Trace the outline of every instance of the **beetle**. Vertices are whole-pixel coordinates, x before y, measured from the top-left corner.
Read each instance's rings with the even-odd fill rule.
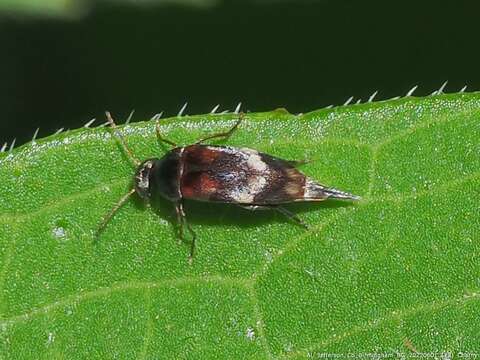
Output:
[[[156,122],[156,133],[158,140],[172,147],[163,157],[147,159],[141,162],[134,157],[125,140],[118,130],[111,114],[107,111],[106,116],[112,130],[124,150],[136,167],[133,186],[128,193],[124,195],[104,218],[97,231],[97,235],[101,233],[112,217],[129,198],[135,193],[145,201],[160,197],[174,203],[181,241],[185,239],[185,228],[191,235],[189,262],[191,263],[194,255],[196,235],[186,218],[184,207],[184,199],[188,199],[207,202],[228,203],[235,204],[249,210],[271,209],[279,212],[301,225],[307,228],[306,224],[292,212],[283,207],[285,203],[316,201],[323,201],[327,199],[357,200],[361,197],[339,190],[325,186],[305,175],[296,167],[304,161],[286,160],[248,148],[242,148],[205,144],[206,141],[219,138],[228,139],[238,127],[245,116],[241,112],[237,121],[228,131],[207,136],[190,145],[180,146],[162,136],[158,120]]]

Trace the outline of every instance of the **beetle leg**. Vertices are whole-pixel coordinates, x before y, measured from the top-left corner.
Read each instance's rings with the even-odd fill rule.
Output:
[[[308,225],[301,219],[295,214],[287,209],[281,206],[273,206],[272,208],[277,211],[284,215],[288,218],[294,221],[303,227],[307,229],[309,229]]]
[[[126,193],[104,217],[97,229],[94,236],[95,241],[97,241],[100,235],[103,231],[109,222],[116,213],[127,201],[130,197],[132,195],[135,193],[135,189],[131,189],[128,193]]]
[[[200,144],[207,140],[208,140],[216,138],[222,138],[226,139],[229,138],[238,127],[243,120],[244,116],[244,112],[241,112],[237,121],[227,132],[218,133],[208,136],[197,141],[195,144]]]
[[[180,204],[182,203],[176,203],[175,206],[175,210],[177,218],[178,230],[178,240],[177,242],[180,246],[184,240],[183,222],[181,205]]]
[[[297,223],[303,227],[307,229],[309,228],[307,224],[295,214],[294,213],[279,205],[239,205],[243,208],[251,211],[262,210],[269,210],[269,209],[277,211],[285,216],[291,220],[295,221]]]
[[[188,260],[190,265],[192,264],[196,245],[196,235],[188,222],[187,223],[186,215],[183,208],[183,203],[184,202],[180,201],[176,203],[175,208],[177,216],[177,220],[179,225],[180,231],[180,237],[181,241],[185,240],[185,227],[191,236],[190,245],[190,252]]]

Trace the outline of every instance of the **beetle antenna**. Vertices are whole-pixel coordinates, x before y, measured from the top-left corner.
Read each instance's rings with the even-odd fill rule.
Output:
[[[119,141],[125,152],[128,156],[131,162],[137,167],[139,166],[141,162],[134,156],[132,152],[129,148],[127,144],[125,139],[119,131],[109,111],[105,112],[107,119],[107,120],[113,130],[113,131],[115,135]]]
[[[135,188],[132,188],[130,191],[123,196],[103,219],[99,226],[98,227],[95,233],[95,241],[97,241],[101,233],[102,233],[106,226],[115,214],[127,201],[130,197],[132,195],[136,192]]]
[[[156,125],[156,131],[157,139],[159,142],[163,142],[175,148],[177,147],[177,144],[172,141],[169,140],[162,135],[160,127],[159,118],[156,118],[156,122],[155,127]]]
[[[238,118],[236,122],[228,131],[220,133],[216,133],[201,139],[196,142],[195,144],[200,144],[208,140],[216,138],[221,138],[228,139],[235,131],[244,119],[244,114],[245,113],[242,112],[238,113]]]
[[[129,115],[125,123],[126,125],[129,124],[132,119],[135,112],[135,108],[134,110],[133,108]]]

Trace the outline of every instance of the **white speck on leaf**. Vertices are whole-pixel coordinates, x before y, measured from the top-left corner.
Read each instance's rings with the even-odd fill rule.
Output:
[[[247,338],[252,341],[255,339],[255,334],[254,329],[249,327],[248,329],[247,327],[246,336]]]
[[[169,222],[166,220],[162,218],[158,218],[160,219],[157,219],[157,223],[158,222],[162,225],[166,226],[169,225]]]
[[[273,259],[273,255],[270,251],[266,250],[268,251],[265,251],[264,256],[266,260],[266,262],[270,263],[270,261],[271,263]]]
[[[54,237],[58,239],[64,239],[66,236],[66,232],[64,228],[62,227],[55,227],[52,231]]]
[[[47,345],[51,344],[53,343],[55,339],[55,335],[54,334],[50,332],[51,333],[48,333]]]

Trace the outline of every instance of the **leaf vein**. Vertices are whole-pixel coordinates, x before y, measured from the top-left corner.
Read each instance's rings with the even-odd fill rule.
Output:
[[[254,317],[256,320],[256,326],[258,330],[260,340],[265,351],[268,359],[273,359],[273,356],[271,352],[265,332],[265,326],[262,312],[260,306],[259,300],[257,295],[254,281],[247,286],[247,288],[253,305]]]
[[[440,301],[435,300],[429,303],[415,305],[409,308],[394,310],[389,313],[385,316],[374,319],[353,327],[349,330],[339,335],[335,335],[328,338],[303,350],[301,350],[287,354],[283,357],[288,359],[300,356],[306,356],[317,349],[322,347],[326,347],[330,345],[344,340],[363,332],[377,328],[390,321],[401,320],[410,316],[412,316],[422,312],[436,311],[449,306],[460,306],[470,301],[480,300],[480,289],[471,292],[462,294],[461,296]]]
[[[7,275],[8,269],[10,265],[12,257],[14,252],[16,239],[12,235],[12,239],[8,243],[3,260],[3,264],[0,275],[0,316],[5,310],[5,304],[3,300],[4,294],[4,288],[5,282]],[[13,230],[16,224],[12,225],[12,230]],[[11,234],[14,234],[14,231],[12,231]]]
[[[197,277],[181,277],[150,282],[134,281],[113,284],[112,286],[100,288],[78,294],[70,295],[53,302],[31,310],[23,314],[12,316],[0,321],[0,328],[10,326],[19,323],[27,321],[36,316],[46,314],[58,308],[72,304],[77,304],[90,299],[100,298],[118,292],[133,290],[142,290],[166,287],[185,286],[195,285],[201,283],[215,283],[226,286],[231,286],[247,288],[250,286],[251,279],[231,278],[216,275],[211,276]]]
[[[146,324],[146,328],[144,338],[144,342],[140,353],[137,359],[145,360],[147,356],[148,349],[153,333],[152,307],[151,290],[150,288],[145,288],[145,305],[147,312],[148,319]]]
[[[421,191],[408,193],[402,193],[395,195],[387,195],[376,197],[372,197],[365,200],[365,203],[369,203],[374,201],[378,201],[401,202],[406,201],[429,195],[432,193],[444,191],[452,187],[456,187],[473,180],[480,178],[480,170],[467,175],[453,179],[451,180]]]
[[[61,207],[71,202],[85,198],[90,196],[106,188],[106,186],[112,186],[114,187],[121,184],[125,184],[127,183],[124,179],[120,180],[113,181],[96,186],[84,191],[77,192],[61,198],[61,200],[55,200],[47,203],[39,207],[33,211],[20,213],[10,214],[4,214],[0,215],[0,222],[7,222],[16,221],[21,222],[29,219],[35,216],[40,215],[51,209],[56,209]]]
[[[265,274],[268,270],[275,263],[293,249],[303,240],[316,232],[317,234],[321,232],[325,227],[333,223],[334,221],[339,219],[343,215],[347,214],[349,209],[356,207],[352,206],[340,210],[327,217],[322,223],[316,226],[313,226],[306,230],[286,244],[283,248],[279,249],[273,257],[269,260],[264,262],[254,273],[252,277],[255,280]]]

